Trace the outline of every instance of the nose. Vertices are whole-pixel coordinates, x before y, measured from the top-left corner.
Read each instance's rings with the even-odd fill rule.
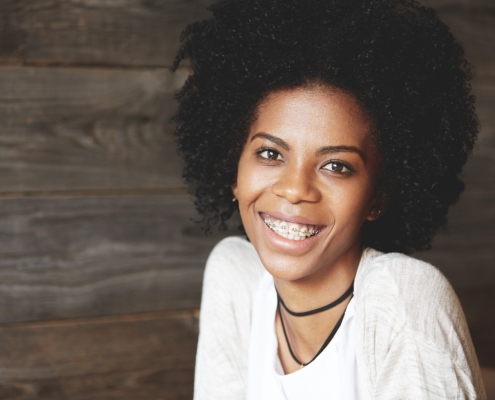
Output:
[[[284,198],[292,204],[296,204],[302,202],[316,202],[320,200],[321,194],[315,183],[315,177],[312,171],[306,170],[304,168],[297,167],[293,168],[284,168],[276,181],[272,186],[272,192],[276,195]]]

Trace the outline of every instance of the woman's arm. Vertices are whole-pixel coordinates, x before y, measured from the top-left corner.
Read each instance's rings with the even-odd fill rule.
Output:
[[[247,359],[250,329],[252,297],[258,285],[262,272],[262,267],[258,257],[250,243],[243,239],[236,237],[232,237],[223,240],[214,248],[207,262],[204,279],[200,318],[200,331],[196,363],[194,400],[240,400],[245,398],[245,382],[247,370]]]

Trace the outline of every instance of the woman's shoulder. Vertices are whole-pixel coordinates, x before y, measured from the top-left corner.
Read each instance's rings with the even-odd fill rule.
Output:
[[[359,362],[367,372],[365,381],[369,390],[376,394],[397,389],[397,393],[410,392],[413,398],[455,398],[460,393],[470,393],[466,398],[484,398],[479,369],[462,307],[450,283],[438,269],[428,263],[403,254],[395,253],[384,254],[368,248],[364,254],[356,276],[355,289],[355,304],[356,326],[358,334]],[[395,382],[393,388],[374,385],[382,379]],[[433,387],[438,393],[434,395]]]
[[[452,308],[460,307],[453,288],[440,270],[426,262],[401,253],[382,253],[372,249],[366,249],[356,277],[356,292],[360,292],[368,296],[378,296],[384,298],[394,299],[395,305],[415,309],[426,307],[426,312],[434,312],[443,307]],[[438,307],[431,307],[432,300]]]
[[[428,263],[400,253],[381,253],[372,249],[366,249],[356,276],[356,301],[365,301],[364,307],[367,313],[375,314],[379,319],[378,313],[390,316],[394,315],[394,321],[406,324],[414,330],[422,331],[435,330],[442,324],[451,325],[453,321],[463,320],[464,316],[461,305],[452,287],[447,279],[437,268]],[[435,335],[434,331],[428,333]]]
[[[232,236],[223,239],[214,247],[207,260],[205,274],[205,279],[212,279],[221,281],[223,284],[231,287],[240,286],[250,291],[255,290],[263,274],[264,268],[252,244],[244,238],[239,236]]]

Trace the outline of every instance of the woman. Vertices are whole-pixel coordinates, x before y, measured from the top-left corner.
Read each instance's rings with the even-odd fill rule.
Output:
[[[456,201],[464,187],[458,177],[477,136],[477,122],[469,84],[470,73],[461,48],[432,10],[406,0],[226,0],[211,8],[214,18],[187,27],[175,66],[188,57],[194,71],[179,94],[176,137],[185,161],[184,177],[196,197],[196,204],[207,230],[218,224],[221,228],[237,209],[248,239],[228,238],[218,244],[210,255],[205,274],[195,384],[195,399],[363,399],[367,398],[424,399],[485,398],[477,361],[461,307],[449,283],[434,267],[405,255],[411,251],[427,249],[435,232],[446,223],[447,208]]]

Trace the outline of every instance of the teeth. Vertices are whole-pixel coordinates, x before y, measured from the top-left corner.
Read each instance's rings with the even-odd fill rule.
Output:
[[[297,241],[304,240],[308,237],[314,236],[321,231],[317,230],[315,226],[311,225],[302,225],[293,223],[289,223],[285,221],[272,218],[266,215],[263,215],[264,221],[267,226],[282,237]]]

